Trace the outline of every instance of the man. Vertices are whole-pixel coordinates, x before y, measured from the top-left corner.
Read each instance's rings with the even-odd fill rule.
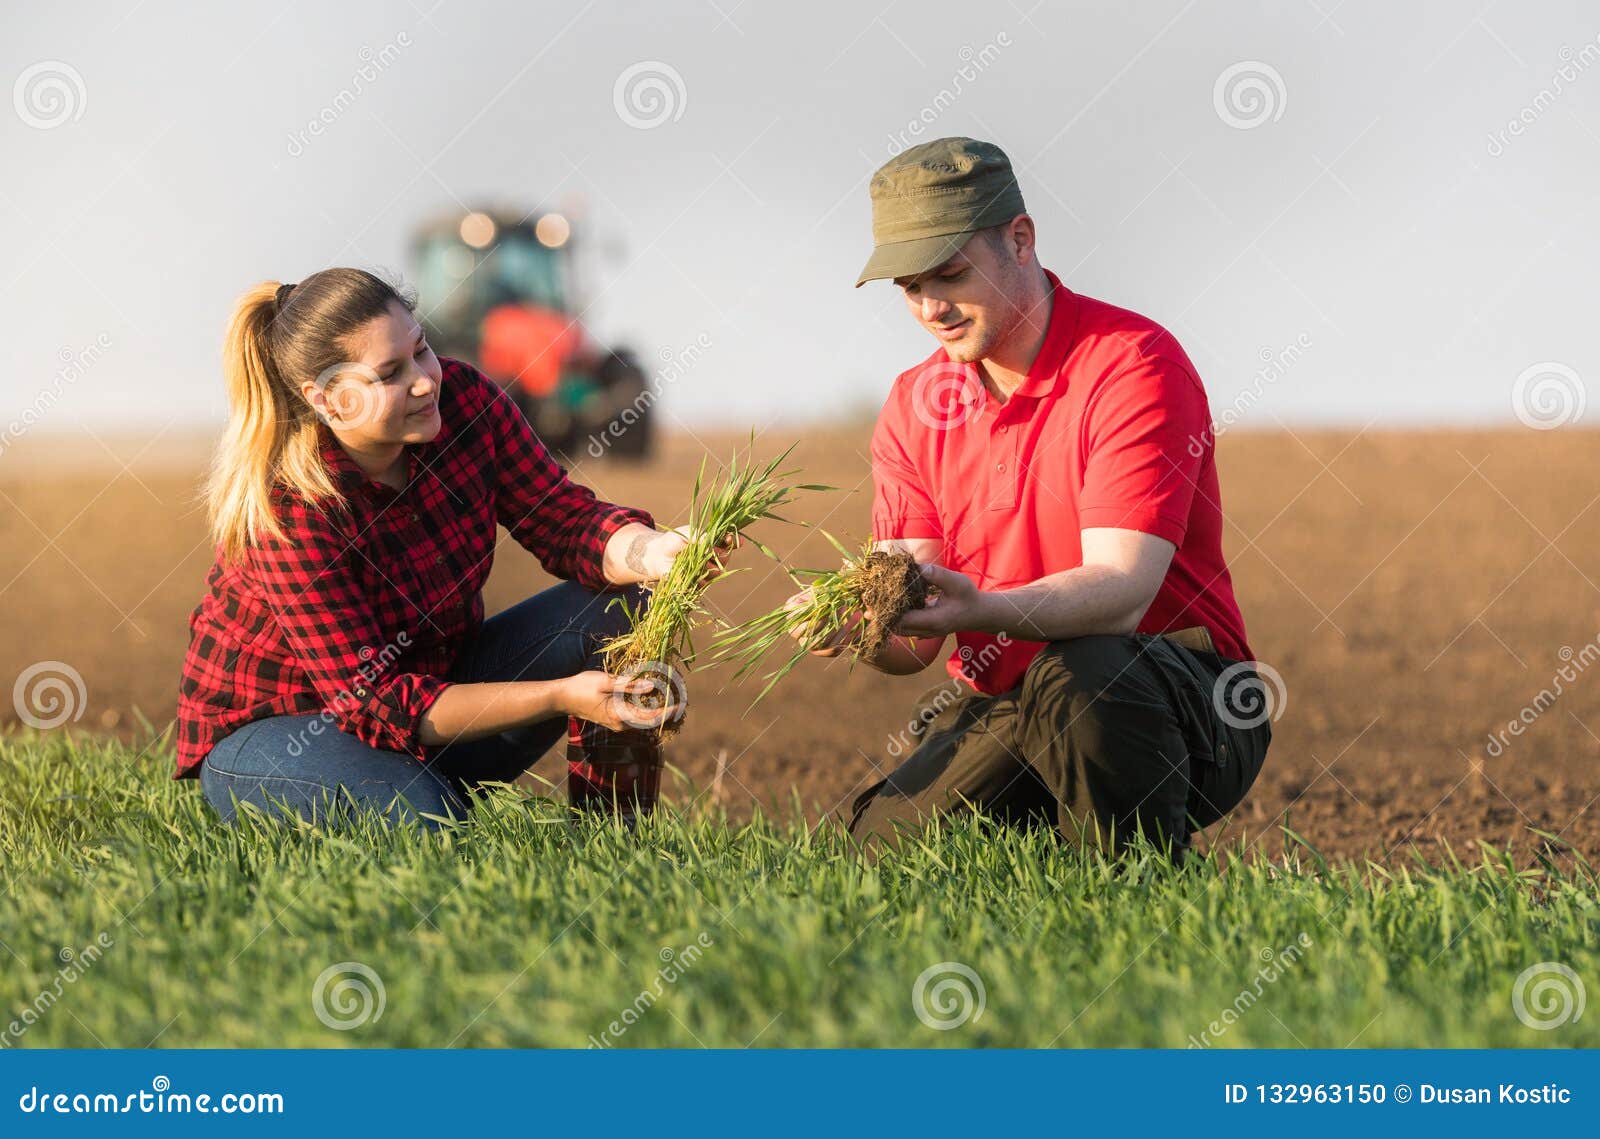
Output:
[[[1214,823],[1241,800],[1260,770],[1271,736],[1269,713],[1222,552],[1222,519],[1208,403],[1193,365],[1170,333],[1144,317],[1071,291],[1039,263],[1034,227],[1006,155],[993,144],[948,137],[910,149],[880,168],[871,181],[875,248],[858,282],[892,278],[913,317],[941,343],[928,360],[899,376],[878,419],[872,443],[875,492],[871,525],[879,547],[907,551],[920,565],[935,598],[897,623],[896,634],[869,663],[892,675],[921,672],[957,640],[946,666],[953,681],[925,696],[914,717],[920,741],[905,762],[855,800],[850,831],[869,846],[942,815],[974,808],[1010,822],[1054,824],[1065,837],[1121,850],[1140,832],[1181,862],[1194,830]],[[861,616],[815,653],[835,656],[854,640]]]

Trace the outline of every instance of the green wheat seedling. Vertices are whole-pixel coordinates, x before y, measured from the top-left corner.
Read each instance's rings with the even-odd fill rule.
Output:
[[[928,593],[910,555],[877,550],[870,538],[858,552],[852,552],[827,531],[819,530],[841,555],[844,564],[838,570],[790,570],[789,577],[807,594],[804,603],[791,607],[787,604],[724,632],[713,645],[713,663],[738,662],[735,679],[742,678],[761,664],[780,644],[796,646],[774,670],[763,676],[767,683],[751,704],[759,703],[813,648],[826,644],[866,610],[872,612],[852,646],[852,662],[874,656],[891,634],[892,625],[907,611],[924,605]]]
[[[797,491],[829,491],[835,487],[793,482],[800,470],[782,468],[794,445],[764,465],[755,461],[748,450],[742,457],[736,452],[726,469],[708,483],[704,459],[695,482],[688,521],[689,543],[673,562],[667,573],[652,587],[648,605],[640,607],[621,602],[630,619],[630,630],[604,645],[605,670],[614,675],[637,675],[646,670],[659,676],[694,660],[693,631],[711,615],[701,605],[711,576],[731,576],[736,570],[723,574],[723,557],[747,527],[766,519],[789,522],[776,511],[793,501]],[[777,560],[777,555],[758,540],[742,537],[767,557]]]

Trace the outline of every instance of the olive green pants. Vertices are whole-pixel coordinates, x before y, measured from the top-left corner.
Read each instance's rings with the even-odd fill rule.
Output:
[[[1161,635],[1093,635],[1052,642],[1039,653],[1018,687],[997,696],[977,693],[957,681],[925,693],[913,716],[919,742],[904,764],[856,798],[849,830],[871,854],[886,840],[947,815],[974,810],[1018,826],[1054,825],[1065,838],[1119,851],[1140,832],[1181,863],[1193,832],[1217,821],[1241,801],[1260,771],[1271,737],[1271,703],[1252,663],[1231,661],[1212,651],[1208,631],[1196,627]]]

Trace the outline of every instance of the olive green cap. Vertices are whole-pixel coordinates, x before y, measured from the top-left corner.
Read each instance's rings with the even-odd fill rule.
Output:
[[[937,139],[909,149],[878,168],[870,181],[875,248],[857,282],[857,287],[870,280],[911,276],[933,269],[954,255],[976,231],[1006,222],[1026,211],[1021,193],[1007,155],[996,145],[964,137]]]

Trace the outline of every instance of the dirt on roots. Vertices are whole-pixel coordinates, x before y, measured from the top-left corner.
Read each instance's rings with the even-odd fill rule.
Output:
[[[892,629],[906,612],[926,606],[929,590],[916,561],[905,552],[873,551],[863,559],[860,568],[862,608],[868,613],[855,651],[862,660],[875,656],[892,634]]]

